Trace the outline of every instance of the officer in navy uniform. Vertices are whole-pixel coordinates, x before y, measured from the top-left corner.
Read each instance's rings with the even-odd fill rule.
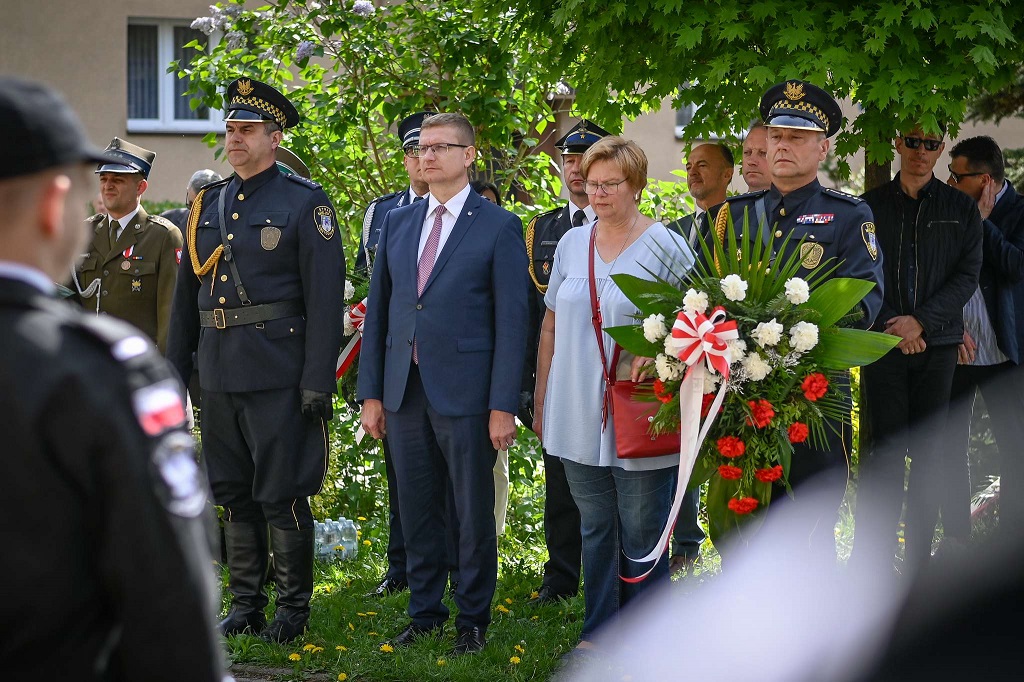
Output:
[[[187,254],[181,260],[167,355],[183,378],[192,375],[193,351],[197,349],[203,411],[201,426],[204,459],[215,502],[224,507],[224,530],[232,606],[220,629],[227,636],[248,629],[270,641],[290,641],[305,631],[313,585],[313,519],[307,498],[320,490],[326,471],[329,444],[327,422],[333,416],[332,395],[336,390],[335,368],[342,337],[344,258],[333,207],[320,185],[298,175],[282,173],[274,160],[284,130],[297,124],[300,116],[290,102],[269,85],[242,77],[227,87],[225,151],[236,174],[203,188],[192,205],[186,233]],[[264,628],[268,525],[277,583],[277,610],[273,621]]]
[[[529,273],[535,289],[530,308],[530,327],[519,413],[520,422],[533,429],[533,393],[535,385],[536,361],[540,332],[540,325],[546,310],[544,299],[558,241],[573,227],[592,222],[596,217],[584,189],[584,181],[579,171],[582,155],[595,143],[610,133],[584,118],[554,144],[561,151],[563,181],[569,193],[568,204],[534,217],[526,229],[526,244],[529,261]],[[579,511],[571,495],[561,459],[544,452],[545,482],[544,529],[549,559],[545,564],[542,585],[529,602],[534,605],[575,596],[579,590],[582,546]]]
[[[403,163],[408,174],[410,183],[408,187],[376,198],[367,207],[364,213],[360,240],[355,267],[357,271],[364,272],[368,276],[372,269],[373,256],[376,250],[381,227],[387,214],[391,209],[411,204],[424,198],[430,189],[420,174],[420,159],[412,154],[412,150],[419,142],[420,128],[422,121],[431,114],[427,112],[417,112],[406,117],[399,123],[398,132],[404,152]]]
[[[803,278],[820,265],[839,267],[831,276],[863,279],[876,284],[859,305],[864,316],[855,324],[866,329],[878,314],[882,299],[882,267],[871,210],[861,198],[819,185],[816,174],[829,149],[829,139],[841,129],[844,117],[836,100],[821,88],[804,81],[790,80],[772,87],[761,97],[760,113],[768,132],[768,161],[773,182],[770,189],[736,196],[708,212],[715,217],[714,229],[720,241],[724,239],[730,214],[738,237],[742,235],[745,213],[752,233],[755,229],[776,259],[788,259],[798,248],[801,266],[796,275]],[[819,451],[807,443],[795,445],[789,479],[795,493],[793,502],[799,505],[801,485],[812,480],[815,487],[828,490],[835,503],[835,513],[828,517],[810,512],[805,519],[812,547],[835,554],[833,531],[849,474],[849,454],[852,434],[848,424],[836,423],[826,427],[827,447]],[[782,486],[776,486],[772,499],[789,500]],[[849,399],[848,380],[844,376],[839,390]],[[779,253],[786,238],[785,249]]]
[[[150,340],[139,330],[111,316],[97,316],[56,298],[54,280],[65,276],[92,234],[85,222],[85,205],[95,193],[92,167],[114,160],[88,145],[80,121],[61,97],[42,84],[0,76],[0,125],[8,138],[0,148],[0,200],[6,215],[0,231],[0,405],[4,443],[0,452],[6,480],[0,500],[0,531],[4,545],[4,617],[0,622],[0,678],[7,680],[189,680],[215,682],[226,677],[214,617],[221,600],[209,553],[210,518],[206,490],[186,425],[182,386]]]

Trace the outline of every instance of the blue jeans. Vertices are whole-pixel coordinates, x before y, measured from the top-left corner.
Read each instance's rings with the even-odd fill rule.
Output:
[[[580,511],[583,548],[583,574],[585,613],[581,639],[591,639],[596,630],[615,616],[623,606],[651,587],[669,582],[669,568],[666,554],[648,578],[640,583],[630,584],[620,580],[619,576],[637,576],[650,568],[650,563],[638,564],[625,557],[642,557],[651,551],[666,523],[676,478],[677,467],[648,471],[626,471],[617,467],[590,466],[562,459],[570,489]]]

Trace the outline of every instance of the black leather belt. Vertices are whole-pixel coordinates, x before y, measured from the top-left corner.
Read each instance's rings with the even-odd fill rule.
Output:
[[[303,302],[299,300],[293,300],[268,304],[254,305],[241,308],[234,308],[226,309],[220,308],[209,311],[199,310],[199,317],[201,326],[222,329],[229,327],[252,324],[305,314],[305,308]]]

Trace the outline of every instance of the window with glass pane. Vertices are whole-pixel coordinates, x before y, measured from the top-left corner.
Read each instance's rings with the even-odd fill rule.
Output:
[[[139,119],[159,119],[159,88],[160,74],[158,66],[158,27],[145,25],[128,25],[128,61],[127,65],[128,83],[128,117]]]
[[[182,26],[175,26],[173,31],[174,61],[187,65],[200,51],[204,51],[207,44],[207,36],[200,31]],[[179,120],[207,120],[209,116],[209,109],[204,105],[192,111],[190,105],[190,97],[185,94],[188,84],[186,79],[177,77],[177,73],[171,73],[174,83],[174,119]],[[203,49],[202,50],[192,47],[184,47],[195,39]]]

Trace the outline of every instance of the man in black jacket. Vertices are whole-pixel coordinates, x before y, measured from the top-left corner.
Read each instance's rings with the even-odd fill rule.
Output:
[[[863,195],[875,216],[878,242],[883,258],[885,285],[882,307],[871,329],[901,337],[899,345],[878,361],[864,368],[862,374],[871,446],[862,456],[856,513],[856,535],[852,562],[861,569],[878,570],[892,559],[904,496],[905,456],[914,460],[908,485],[905,540],[907,561],[913,569],[930,555],[934,521],[928,523],[929,509],[934,507],[941,463],[937,451],[942,439],[959,343],[963,342],[963,308],[977,288],[981,257],[982,236],[981,219],[974,201],[936,179],[932,170],[944,147],[942,136],[915,130],[896,139],[895,148],[901,159],[901,170],[892,181]]]
[[[1000,525],[1003,530],[1019,528],[1024,516],[1021,491],[1024,462],[1020,449],[1024,439],[1024,399],[1021,354],[1024,343],[1024,206],[1024,200],[1005,178],[1003,156],[995,140],[982,136],[962,140],[952,148],[948,183],[976,201],[982,217],[984,236],[980,285],[964,309],[965,331],[953,380],[952,397],[943,443],[943,479],[941,509],[944,538],[965,542],[970,534],[970,501],[971,487],[966,451],[976,390],[981,390],[1000,452]],[[928,509],[934,524],[936,509]]]

